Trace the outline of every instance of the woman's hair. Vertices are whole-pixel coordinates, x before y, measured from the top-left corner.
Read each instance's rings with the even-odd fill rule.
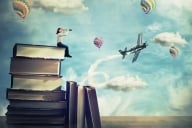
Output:
[[[58,34],[60,29],[63,29],[59,27],[57,30],[56,34]]]

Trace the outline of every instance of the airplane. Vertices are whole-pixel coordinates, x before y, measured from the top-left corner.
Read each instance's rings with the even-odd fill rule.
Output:
[[[123,52],[123,50],[119,50],[120,54],[122,55],[122,59],[124,59],[126,55],[133,53],[134,53],[134,56],[132,60],[132,63],[134,63],[137,59],[139,55],[140,51],[148,46],[146,42],[147,42],[146,40],[143,44],[142,39],[142,33],[139,33],[138,36],[137,45],[128,50],[127,51],[127,47],[126,46]]]

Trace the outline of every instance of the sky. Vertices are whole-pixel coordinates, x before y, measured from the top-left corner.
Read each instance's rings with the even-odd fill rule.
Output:
[[[192,54],[192,13],[192,0],[155,0],[156,6],[146,15],[140,5],[140,0],[53,0],[33,0],[29,15],[23,20],[14,12],[11,0],[1,0],[0,9],[0,38],[1,42],[0,51],[0,56],[1,60],[0,65],[0,115],[4,115],[7,110],[6,108],[9,102],[6,98],[6,89],[10,88],[11,76],[9,73],[10,61],[14,44],[19,43],[56,46],[56,31],[57,27],[70,28],[73,30],[64,38],[64,43],[68,45],[72,58],[67,58],[63,61],[61,67],[62,83],[64,90],[66,81],[74,80],[81,85],[79,86],[88,85],[95,86],[99,105],[100,116],[148,116],[152,115],[163,116],[192,116],[192,81],[191,77],[192,73],[192,59],[190,55]],[[124,60],[117,50],[124,49],[126,46],[128,49],[136,45],[138,33],[143,33],[143,41],[147,41],[148,47],[142,50],[136,62],[132,63],[133,54],[128,54]],[[101,48],[97,48],[93,43],[95,37],[103,38],[103,44]],[[175,48],[176,55],[174,58],[169,52],[171,47]]]

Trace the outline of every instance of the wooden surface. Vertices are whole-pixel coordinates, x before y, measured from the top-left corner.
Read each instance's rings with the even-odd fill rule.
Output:
[[[166,117],[158,116],[120,116],[104,116],[106,117],[101,117],[102,124],[102,128],[192,128],[192,116],[164,116]],[[15,126],[8,127],[6,123],[6,117],[2,117],[1,115],[0,120],[0,128],[18,128],[18,127],[14,127]],[[27,128],[63,128],[62,127],[64,126],[49,126],[51,127],[44,126],[35,127],[37,126],[31,126]],[[23,127],[19,127],[20,128],[24,128]],[[26,128],[28,127],[24,127],[25,128]]]
[[[120,116],[122,117],[117,116],[115,117],[102,117],[102,128],[192,128],[192,116],[172,116],[167,116],[163,117],[161,116],[124,116],[126,117]]]

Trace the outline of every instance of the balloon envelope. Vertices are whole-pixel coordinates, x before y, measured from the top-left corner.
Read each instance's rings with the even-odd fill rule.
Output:
[[[101,38],[97,37],[96,37],[93,42],[96,47],[101,48],[102,44],[103,44],[103,40]]]
[[[155,7],[155,0],[141,0],[141,4],[140,2],[141,7],[146,14],[147,14],[152,11]]]
[[[169,51],[170,53],[174,58],[178,55],[179,51],[176,47],[171,47]]]
[[[12,4],[13,6],[13,8],[17,15],[18,13],[19,17],[22,17],[20,18],[25,19],[28,14],[29,14],[30,10],[30,6],[32,2],[32,0],[13,0]]]

